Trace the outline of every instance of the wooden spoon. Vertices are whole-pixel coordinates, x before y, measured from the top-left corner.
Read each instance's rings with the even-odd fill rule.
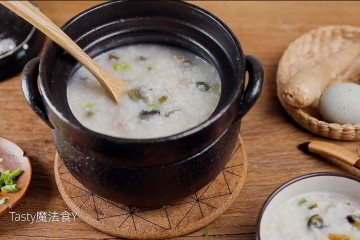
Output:
[[[4,204],[0,206],[0,215],[6,212],[6,210],[14,207],[16,203],[22,199],[26,192],[29,186],[31,179],[32,174],[32,170],[29,159],[25,157],[22,149],[18,146],[12,142],[4,138],[0,138],[0,172],[2,173],[7,170],[13,171],[20,167],[24,171],[15,181],[19,188],[19,192],[7,193],[0,193],[0,199],[7,197],[8,201]]]
[[[340,161],[358,169],[360,169],[360,158],[354,153],[344,148],[334,144],[326,142],[320,141],[312,141],[310,142],[306,142],[302,144],[299,145],[298,148],[306,152],[309,152],[318,154],[322,156],[332,158]]]
[[[0,1],[0,3],[27,21],[41,31],[64,49],[87,68],[95,77],[105,89],[113,100],[117,102],[123,88],[123,81],[119,80],[108,73],[93,60],[66,34],[49,19],[34,6],[30,2],[26,1]]]

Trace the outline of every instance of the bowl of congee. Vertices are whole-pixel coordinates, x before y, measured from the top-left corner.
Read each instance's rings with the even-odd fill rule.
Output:
[[[275,190],[266,200],[261,210],[258,218],[257,227],[256,240],[356,240],[360,239],[360,178],[345,174],[325,172],[317,172],[304,175],[288,181]]]
[[[79,14],[67,22],[62,28],[70,37],[107,71],[124,83],[123,93],[119,97],[119,102],[115,103],[92,75],[70,55],[53,42],[49,43],[40,59],[32,59],[24,69],[22,78],[24,95],[34,112],[51,128],[57,153],[71,174],[88,189],[102,197],[129,205],[142,206],[159,206],[169,204],[195,192],[213,180],[221,171],[228,161],[238,139],[242,118],[254,104],[260,94],[264,77],[262,65],[255,57],[244,54],[237,38],[223,22],[209,12],[186,2],[172,1],[112,1],[98,5]],[[246,72],[249,76],[245,85]]]

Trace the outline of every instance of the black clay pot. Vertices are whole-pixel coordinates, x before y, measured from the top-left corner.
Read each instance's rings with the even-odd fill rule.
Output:
[[[254,57],[244,55],[237,39],[224,23],[206,11],[185,2],[171,1],[113,1],[95,7],[76,16],[63,27],[64,31],[82,47],[90,56],[95,56],[103,52],[119,46],[138,43],[156,43],[176,46],[193,52],[214,65],[220,73],[222,84],[222,92],[220,101],[215,111],[210,118],[201,124],[184,132],[167,137],[152,139],[125,139],[106,136],[87,129],[76,120],[69,108],[66,94],[67,82],[72,73],[79,65],[75,60],[54,43],[48,45],[39,63],[39,59],[31,60],[23,71],[23,89],[25,97],[33,109],[52,129],[54,140],[58,153],[68,169],[84,186],[103,197],[129,205],[144,206],[157,206],[171,203],[193,193],[214,179],[227,163],[237,140],[242,118],[255,102],[261,91],[264,75],[261,63]],[[245,90],[245,73],[249,71],[249,81]]]
[[[3,80],[12,76],[20,72],[28,61],[36,56],[42,48],[43,44],[45,38],[43,34],[30,24],[6,8],[0,4],[0,17],[1,21],[0,28],[0,41],[10,41],[14,43],[14,48],[10,50],[1,49],[8,44],[0,43],[2,45],[0,52],[0,80]]]

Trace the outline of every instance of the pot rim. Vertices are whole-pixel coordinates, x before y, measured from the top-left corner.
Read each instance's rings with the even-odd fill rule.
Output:
[[[344,178],[356,181],[360,184],[360,178],[355,176],[343,173],[327,172],[313,172],[315,173],[311,173],[299,176],[288,181],[282,184],[273,191],[268,197],[264,203],[259,213],[257,221],[256,232],[256,240],[261,240],[260,232],[261,228],[260,229],[262,219],[265,212],[268,206],[277,195],[285,189],[295,183],[301,181],[305,179],[316,177],[337,177]]]
[[[38,31],[35,26],[32,26],[32,27],[29,32],[28,32],[26,36],[22,41],[21,43],[20,43],[13,49],[0,55],[0,61],[11,55],[20,49],[23,48],[24,45],[29,42],[30,39],[32,38],[36,31]],[[39,7],[38,6],[34,1],[30,1],[30,3],[34,5],[40,11]],[[20,18],[20,17],[16,15],[15,17]],[[23,21],[25,21],[24,19]]]
[[[145,144],[158,143],[172,141],[187,137],[203,130],[215,123],[219,119],[230,109],[233,103],[242,93],[245,77],[246,68],[245,63],[245,57],[240,42],[228,26],[221,20],[210,12],[195,5],[183,1],[169,0],[162,3],[167,3],[171,2],[176,8],[176,4],[183,5],[187,7],[191,10],[195,11],[217,23],[225,31],[231,36],[231,40],[236,48],[237,61],[239,64],[241,75],[236,78],[240,78],[240,81],[236,81],[234,89],[224,102],[222,108],[216,107],[216,110],[206,120],[195,126],[182,132],[162,137],[141,139],[116,137],[93,131],[85,127],[80,123],[73,122],[66,116],[57,109],[55,101],[52,99],[54,98],[46,86],[44,79],[45,77],[46,67],[45,68],[47,53],[56,45],[52,40],[48,43],[40,60],[39,71],[40,80],[39,81],[39,87],[43,97],[47,105],[56,115],[59,118],[72,129],[78,132],[82,132],[87,135],[116,143],[139,144]],[[102,3],[87,9],[68,20],[68,21],[60,28],[66,32],[66,29],[80,18],[87,14],[100,8],[106,7],[124,2],[131,2],[131,0],[116,0],[113,1]],[[137,4],[149,1],[136,1]],[[229,124],[229,125],[233,123],[234,119]]]
[[[24,47],[25,44],[29,42],[29,41],[33,36],[37,29],[34,27],[32,27],[30,31],[27,35],[26,38],[13,49],[4,53],[5,54],[0,55],[0,60],[2,60],[16,52],[20,49]]]

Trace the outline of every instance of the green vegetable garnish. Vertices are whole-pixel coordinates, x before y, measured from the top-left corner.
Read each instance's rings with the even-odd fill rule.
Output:
[[[88,77],[84,76],[82,76],[81,75],[80,80],[84,81],[88,80]]]
[[[19,168],[15,170],[10,173],[8,177],[9,180],[13,180],[15,179],[23,173],[22,169],[20,168]]]
[[[301,198],[298,202],[299,207],[300,206],[304,205],[307,201],[305,198]]]
[[[208,237],[209,236],[208,232],[204,232],[206,233],[203,233],[203,237]]]
[[[95,104],[89,103],[87,104],[86,105],[86,110],[90,110],[93,109],[94,105]]]
[[[10,174],[10,170],[7,170],[2,173],[0,178],[4,180],[4,181],[7,180]]]
[[[10,179],[9,179],[5,180],[5,181],[3,185],[10,185],[14,184],[14,181]]]
[[[209,86],[207,83],[200,81],[201,82],[196,82],[196,87],[201,91],[208,91],[210,87]]]
[[[214,89],[215,91],[220,93],[221,91],[221,83],[218,83],[214,85]]]
[[[120,62],[122,63],[116,63],[113,65],[113,69],[116,71],[126,71],[130,70],[131,67],[129,63],[125,62]]]
[[[10,185],[6,185],[2,187],[1,188],[1,192],[7,193],[12,192],[18,192],[19,190],[18,186],[16,185],[18,184],[14,184]]]
[[[158,101],[160,105],[164,103],[166,100],[167,102],[168,97],[164,95],[165,96],[160,97],[158,100]]]
[[[148,68],[148,71],[151,71],[152,69],[152,67],[150,65]]]
[[[15,179],[19,177],[23,172],[24,171],[20,168],[17,169],[11,172],[9,171],[11,170],[7,170],[2,173],[0,177],[0,182],[1,192],[5,193],[18,192],[19,190],[18,185],[14,183]],[[10,198],[5,197],[1,199],[0,200],[0,205],[1,205],[5,204],[8,200]]]
[[[149,108],[154,109],[156,109],[156,104],[152,103],[150,105],[149,103]]]
[[[129,97],[133,100],[136,101],[140,101],[138,100],[142,99],[142,95],[140,94],[139,90],[135,89],[130,89],[129,91],[128,89],[128,93],[127,91]]]
[[[132,100],[136,101],[143,100],[144,102],[148,102],[149,100],[147,96],[139,89],[131,89],[127,91],[128,95]]]
[[[9,198],[7,197],[3,197],[5,198],[0,199],[0,206],[4,204],[8,201]]]
[[[91,118],[92,117],[95,115],[95,112],[91,110],[94,108],[94,104],[90,103],[89,103],[87,104],[86,105],[87,117]]]
[[[140,119],[145,120],[147,120],[156,115],[160,115],[160,111],[158,110],[152,110],[148,111],[146,110],[142,110],[140,113]]]

